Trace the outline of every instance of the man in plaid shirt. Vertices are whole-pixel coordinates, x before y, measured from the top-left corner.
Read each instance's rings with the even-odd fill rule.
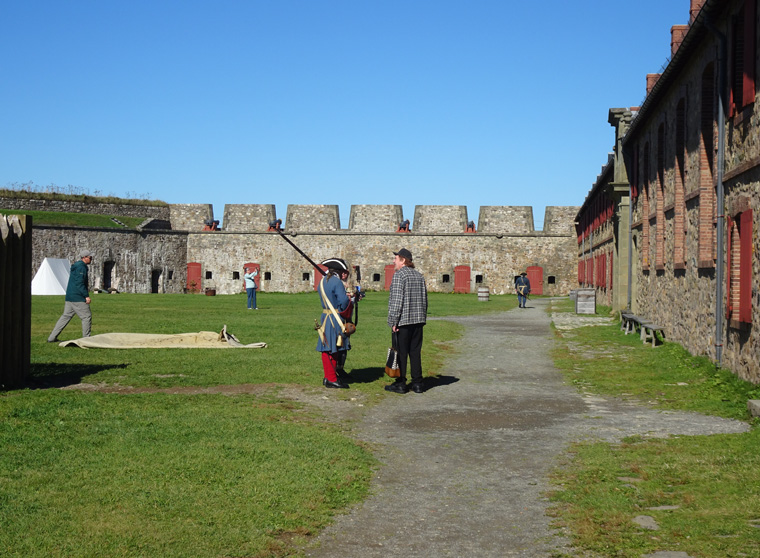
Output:
[[[393,384],[387,385],[384,389],[398,393],[407,393],[410,389],[416,393],[424,392],[422,376],[421,353],[423,338],[423,328],[426,322],[427,306],[427,293],[425,279],[414,267],[411,251],[403,248],[394,254],[394,262],[395,270],[390,288],[388,323],[396,337],[396,348],[398,352],[400,375]],[[406,380],[407,357],[411,366],[411,383],[407,387]]]

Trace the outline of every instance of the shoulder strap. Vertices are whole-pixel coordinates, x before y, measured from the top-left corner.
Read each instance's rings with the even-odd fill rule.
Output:
[[[340,317],[327,296],[326,295],[324,289],[324,284],[327,278],[328,277],[324,277],[320,283],[320,293],[323,300],[326,304],[339,325],[343,333],[347,332],[343,321]]]

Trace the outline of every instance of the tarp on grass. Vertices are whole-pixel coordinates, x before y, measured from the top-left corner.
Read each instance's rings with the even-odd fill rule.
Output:
[[[42,262],[38,270],[32,280],[31,291],[31,295],[65,295],[70,272],[71,263],[66,259],[46,258]]]
[[[268,345],[262,342],[243,344],[232,334],[226,331],[226,324],[219,333],[208,331],[204,331],[193,333],[169,334],[117,333],[109,333],[60,342],[58,346],[65,347],[95,348],[112,349],[167,348],[264,348]]]

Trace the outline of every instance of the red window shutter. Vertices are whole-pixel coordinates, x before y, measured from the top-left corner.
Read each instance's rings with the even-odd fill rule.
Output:
[[[740,233],[740,259],[739,282],[739,321],[747,323],[751,323],[752,319],[751,288],[752,290],[752,252],[753,220],[752,209],[749,209],[741,213],[739,221]]]
[[[732,312],[732,248],[733,228],[734,224],[733,219],[729,216],[726,217],[727,229],[726,263],[726,272],[725,276],[726,282],[726,318],[730,320]]]
[[[743,85],[742,100],[742,105],[746,106],[753,103],[755,99],[755,69],[756,55],[755,50],[756,38],[756,2],[753,0],[746,0],[744,8],[744,27],[743,31],[744,39],[743,74],[742,87]]]

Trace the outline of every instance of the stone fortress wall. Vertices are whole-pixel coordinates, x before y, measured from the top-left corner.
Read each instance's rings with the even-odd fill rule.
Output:
[[[531,265],[543,268],[544,275],[543,294],[564,295],[576,286],[576,267],[574,218],[578,207],[546,207],[545,231],[534,231],[532,207],[481,206],[477,233],[466,232],[468,221],[467,206],[416,206],[410,232],[396,232],[404,218],[400,205],[352,205],[348,229],[341,229],[338,205],[288,205],[283,225],[284,233],[317,263],[330,257],[341,257],[360,270],[362,288],[381,291],[386,288],[394,253],[403,246],[413,252],[416,267],[425,275],[430,291],[455,292],[455,268],[468,267],[470,278],[468,293],[487,286],[493,294],[512,293],[514,277]],[[260,264],[260,289],[264,291],[287,292],[309,292],[315,280],[313,267],[275,232],[268,232],[270,222],[277,218],[274,205],[226,205],[223,230],[189,234],[187,261],[201,263],[202,288],[214,288],[220,295],[242,291],[242,266],[246,263]]]
[[[565,295],[576,286],[576,252],[574,222],[578,207],[546,207],[544,231],[534,231],[532,207],[481,206],[476,232],[467,232],[467,206],[416,206],[410,232],[396,232],[404,218],[401,205],[352,205],[347,229],[341,229],[338,205],[288,205],[282,231],[317,263],[329,257],[341,257],[360,270],[363,289],[385,290],[390,277],[393,252],[404,246],[414,254],[415,265],[426,277],[430,291],[451,292],[462,290],[456,280],[467,266],[470,293],[487,286],[492,294],[511,293],[514,277],[530,265],[543,268],[543,294]],[[265,292],[307,292],[313,289],[315,270],[278,233],[269,231],[269,223],[278,217],[272,204],[226,204],[222,231],[202,231],[204,222],[214,218],[211,204],[171,204],[167,214],[139,215],[155,219],[154,223],[170,222],[170,229],[117,230],[76,227],[34,226],[33,263],[35,272],[44,257],[65,258],[73,261],[80,248],[89,248],[96,254],[90,277],[93,288],[113,287],[122,292],[148,293],[152,292],[181,293],[187,286],[187,263],[196,262],[201,266],[200,290],[215,289],[218,295],[242,292],[243,263],[257,263],[260,267],[260,289]],[[90,207],[56,205],[56,211],[97,212]],[[123,206],[109,206],[96,211],[107,215],[122,216]],[[15,200],[18,209],[38,209],[30,200]],[[0,207],[8,207],[3,198]]]

